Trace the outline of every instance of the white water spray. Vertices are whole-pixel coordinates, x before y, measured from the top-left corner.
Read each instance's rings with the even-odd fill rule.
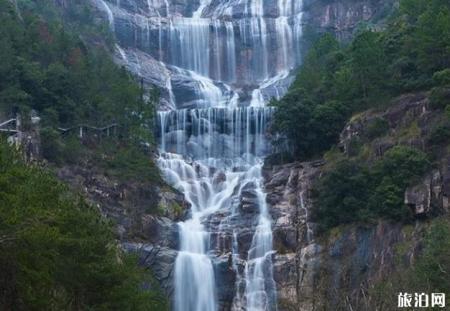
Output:
[[[135,64],[136,72],[142,72],[138,53],[134,49],[144,49],[162,64],[170,73],[165,81],[169,96],[169,107],[194,107],[193,108],[158,112],[159,166],[167,182],[184,194],[191,207],[188,219],[178,224],[179,250],[174,269],[174,293],[173,306],[176,311],[217,311],[223,302],[218,285],[221,281],[217,268],[226,252],[230,252],[230,268],[235,274],[234,294],[233,300],[228,302],[234,311],[277,311],[276,289],[272,269],[272,225],[263,185],[262,169],[264,157],[271,152],[265,135],[273,110],[264,105],[269,96],[277,98],[283,95],[287,87],[282,83],[299,62],[301,27],[301,1],[277,0],[278,16],[265,16],[273,11],[265,10],[264,0],[225,0],[221,1],[201,0],[192,16],[180,14],[176,5],[170,6],[169,0],[147,0],[144,4],[144,14],[134,17],[131,33],[134,43],[123,50],[117,45],[117,50],[124,62]],[[93,0],[106,15],[112,31],[115,24],[114,15],[124,11],[119,2],[113,3],[102,0]],[[179,76],[188,78],[189,87],[197,94],[195,99],[182,98],[184,94],[176,89]],[[242,246],[242,229],[235,225],[247,217],[252,217],[246,229],[251,235],[251,241]],[[252,216],[247,215],[239,206],[249,192],[253,197]],[[244,85],[252,98],[245,103],[247,107],[240,106],[238,91]],[[242,17],[234,18],[238,6],[243,8]]]

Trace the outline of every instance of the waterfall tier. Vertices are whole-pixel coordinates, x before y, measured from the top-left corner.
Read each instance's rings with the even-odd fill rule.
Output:
[[[263,107],[238,107],[233,109],[223,108],[214,108],[166,111],[158,113],[158,134],[162,151],[180,154],[191,159],[200,160],[211,158],[224,160],[238,158],[244,156],[248,159],[255,156],[261,156],[267,154],[271,146],[266,143],[267,127],[272,115],[273,108]]]
[[[163,97],[171,108],[178,104],[191,108],[196,107],[203,94],[198,89],[196,78],[201,77],[206,78],[222,92],[234,92],[238,97],[240,102],[258,102],[283,95],[291,81],[290,72],[299,65],[301,57],[302,13],[302,1],[282,0],[265,1],[259,0],[235,0],[215,1],[129,0],[116,1],[108,0],[92,0],[105,15],[119,42],[121,51],[119,55],[130,70],[134,71],[165,90]],[[189,76],[193,71],[198,77]],[[163,75],[156,74],[165,71]]]
[[[267,128],[273,112],[272,108],[262,107],[238,107],[233,109],[225,108],[213,108],[158,112],[158,120],[160,153],[159,164],[166,180],[174,187],[185,194],[187,200],[191,205],[191,214],[189,220],[179,223],[180,251],[175,263],[175,274],[174,283],[175,289],[174,306],[176,311],[215,311],[224,301],[223,294],[216,289],[228,286],[233,293],[227,302],[232,310],[276,310],[276,289],[272,274],[272,241],[271,220],[262,185],[263,179],[261,175],[263,159],[270,149],[266,141]],[[226,276],[218,271],[225,260],[232,263],[229,267],[235,279],[230,283]]]

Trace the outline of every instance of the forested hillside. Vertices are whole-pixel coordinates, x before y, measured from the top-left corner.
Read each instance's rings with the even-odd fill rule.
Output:
[[[277,107],[273,130],[283,135],[278,143],[281,147],[286,139],[290,147],[271,159],[281,161],[324,159],[320,176],[312,183],[311,198],[312,204],[310,221],[316,225],[319,238],[339,242],[346,239],[345,232],[354,228],[374,228],[381,223],[387,223],[394,227],[399,225],[409,232],[417,232],[395,248],[395,273],[384,277],[384,281],[370,285],[370,281],[366,279],[371,308],[390,308],[397,303],[391,293],[407,289],[411,291],[446,291],[450,287],[448,273],[450,266],[448,255],[450,250],[448,233],[450,228],[446,205],[439,202],[447,193],[432,186],[445,185],[448,166],[450,131],[450,2],[441,0],[401,0],[398,9],[389,19],[386,28],[380,31],[361,29],[350,43],[343,45],[328,34],[321,37],[308,53],[294,83],[285,97],[272,103]],[[411,202],[411,196],[419,196],[425,184],[430,185],[427,209],[418,211],[418,200]],[[420,251],[414,250],[414,243],[419,243]],[[436,181],[430,182],[431,176],[437,176]],[[409,255],[410,261],[404,261]]]
[[[17,8],[14,1],[0,0],[0,15],[2,22],[0,29],[0,121],[20,115],[22,120],[21,131],[40,135],[42,156],[54,166],[91,160],[112,175],[123,180],[147,180],[160,182],[159,175],[153,168],[152,159],[139,148],[139,143],[152,141],[151,131],[153,110],[152,99],[144,95],[140,85],[123,69],[114,64],[110,53],[114,40],[105,26],[92,24],[93,19],[86,4],[81,1],[71,2],[64,12],[49,1],[17,1]],[[24,163],[21,153],[7,146],[4,136],[0,139],[0,310],[166,310],[167,304],[150,272],[139,267],[138,259],[123,252],[117,240],[114,224],[101,215],[101,211],[87,203],[86,199],[58,181],[49,170]],[[81,141],[74,135],[62,136],[60,128],[68,128],[81,124],[101,127],[116,122],[120,128],[119,134],[111,140],[93,141]],[[29,118],[33,109],[41,119],[38,130],[34,129]]]
[[[148,271],[138,267],[137,258],[123,253],[115,239],[112,224],[102,217],[98,210],[88,205],[82,197],[72,193],[45,170],[22,163],[20,156],[2,141],[0,145],[0,274],[0,309],[5,310],[165,310],[165,299],[157,292],[157,287]]]
[[[306,159],[319,155],[337,143],[339,134],[345,124],[353,114],[372,108],[384,109],[392,98],[401,94],[432,89],[432,96],[436,103],[436,108],[445,108],[449,97],[445,88],[450,82],[450,2],[443,0],[424,1],[416,0],[402,0],[398,10],[390,17],[387,27],[382,31],[374,31],[370,29],[362,29],[348,45],[340,45],[332,35],[326,34],[317,41],[306,56],[295,81],[287,95],[282,100],[272,103],[278,108],[276,112],[274,130],[282,133],[289,141],[291,145],[290,152],[294,158]],[[374,132],[383,130],[383,124],[379,124]]]
[[[75,15],[73,24],[68,17],[63,21],[59,11],[49,1],[19,1],[20,14],[17,13],[9,0],[1,0],[0,9],[2,21],[0,45],[2,62],[0,66],[0,108],[3,114],[11,114],[16,112],[27,113],[32,109],[36,110],[42,118],[45,124],[51,127],[67,127],[82,123],[101,125],[115,121],[132,128],[143,122],[151,120],[152,107],[145,101],[140,87],[125,70],[115,65],[110,55],[110,48],[101,37],[101,26],[94,25],[87,4],[71,4],[68,10]],[[87,40],[97,40],[98,45],[94,47]]]
[[[450,2],[438,0],[424,2],[417,0],[401,0],[399,9],[390,18],[386,29],[382,31],[361,30],[349,44],[342,46],[331,35],[326,34],[317,41],[306,57],[294,83],[286,96],[273,104],[277,107],[273,129],[282,133],[292,146],[288,152],[290,159],[308,159],[324,155],[329,160],[328,173],[320,179],[315,189],[317,221],[325,228],[357,221],[369,222],[379,218],[402,220],[411,219],[408,210],[402,206],[405,188],[418,180],[444,155],[436,149],[444,150],[450,141],[448,111],[450,107]],[[369,110],[374,114],[389,109],[395,97],[403,94],[425,92],[434,116],[432,125],[422,130],[423,124],[408,124],[400,130],[392,131],[388,119],[379,116],[370,122],[359,140],[352,140],[344,155],[337,150],[339,135],[350,118],[357,123],[359,113]],[[400,145],[389,150],[380,158],[370,154],[371,143],[384,137]],[[403,138],[421,138],[426,142],[426,148],[418,148]]]
[[[82,1],[71,2],[64,10],[47,1],[18,1],[17,9],[9,0],[1,0],[0,11],[3,23],[0,32],[1,61],[0,68],[0,115],[13,118],[17,113],[22,116],[24,129],[28,126],[30,113],[33,109],[41,119],[41,137],[43,141],[42,152],[47,159],[54,162],[63,162],[70,158],[76,158],[71,153],[79,151],[81,147],[70,140],[66,141],[60,139],[57,127],[68,128],[82,124],[101,127],[115,123],[120,126],[120,137],[126,145],[131,142],[153,142],[151,133],[155,98],[153,94],[146,94],[138,82],[123,68],[118,67],[113,61],[111,55],[114,40],[107,27],[102,24],[94,24],[94,19],[88,5]]]

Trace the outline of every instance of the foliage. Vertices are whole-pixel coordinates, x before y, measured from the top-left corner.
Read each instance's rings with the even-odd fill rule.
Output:
[[[365,167],[353,161],[344,160],[337,163],[336,167],[323,177],[320,180],[318,184],[314,186],[313,196],[314,200],[314,213],[313,217],[324,230],[338,225],[357,221],[360,217],[359,213],[363,212],[362,208],[366,206],[367,199],[369,195],[368,191],[370,182],[369,173]]]
[[[367,129],[365,135],[366,133],[367,138],[372,139],[383,136],[388,132],[389,128],[389,124],[385,119],[381,118],[375,118],[372,122],[368,124]]]
[[[69,193],[65,187],[42,169],[27,166],[20,161],[14,151],[2,143],[0,147],[0,260],[1,266],[0,289],[0,309],[9,310],[166,310],[165,301],[156,289],[150,275],[136,265],[136,258],[123,254],[115,241],[112,226],[100,216],[99,212],[84,202],[81,198]],[[154,289],[143,290],[150,285]]]
[[[44,127],[40,132],[42,153],[43,157],[53,162],[59,162],[61,155],[63,146],[58,132],[52,128],[48,127]]]
[[[46,126],[55,128],[59,126],[68,127],[83,123],[101,126],[115,122],[121,124],[125,130],[124,138],[133,137],[149,141],[149,137],[142,137],[141,129],[143,125],[150,127],[153,113],[153,101],[144,101],[143,91],[126,70],[114,64],[107,45],[87,45],[85,37],[97,36],[103,31],[88,21],[90,16],[89,6],[80,1],[70,2],[65,14],[70,16],[63,23],[61,15],[53,3],[46,1],[19,1],[20,17],[16,12],[10,0],[0,0],[0,14],[2,21],[0,32],[0,56],[2,60],[0,67],[0,110],[6,114],[21,112],[25,114],[32,109],[38,112]],[[69,21],[76,20],[76,24]]]
[[[123,143],[118,145],[113,141],[106,141],[101,142],[97,148],[95,156],[102,157],[93,161],[97,161],[105,170],[107,175],[110,175],[118,178],[124,181],[134,180],[141,181],[150,181],[154,183],[158,183],[162,181],[159,171],[152,159],[152,155],[149,153],[148,148],[144,146],[138,147],[132,144]]]
[[[373,298],[373,308],[383,310],[397,304],[397,294],[392,293],[406,292],[411,293],[448,293],[450,290],[450,279],[449,275],[450,267],[450,223],[448,219],[442,219],[433,220],[426,231],[425,236],[422,242],[421,252],[414,261],[412,266],[409,266],[410,262],[410,258],[405,253],[406,250],[411,250],[411,240],[415,237],[409,237],[406,245],[398,245],[400,259],[407,263],[407,267],[400,266],[395,273],[389,275],[387,279],[377,284],[370,289],[369,296]],[[446,306],[450,300],[447,297]],[[401,264],[401,260],[398,264]]]
[[[450,105],[450,88],[438,87],[436,87],[431,90],[430,95],[430,104],[431,108],[436,109],[443,109],[447,106]]]
[[[446,69],[439,71],[438,71],[433,74],[433,79],[436,85],[440,85],[442,86],[446,85],[450,85],[450,68],[446,68]]]
[[[313,217],[324,230],[342,224],[354,222],[369,222],[378,218],[383,218],[397,220],[406,220],[409,212],[403,203],[403,195],[406,188],[424,174],[430,165],[426,155],[422,152],[412,148],[401,146],[396,146],[389,150],[382,158],[371,165],[360,163],[354,159],[341,159],[319,179],[314,187],[313,196],[315,209]]]
[[[446,123],[442,124],[438,124],[437,126],[433,127],[431,131],[428,136],[428,143],[434,146],[438,146],[448,142],[450,139],[450,124]]]
[[[326,34],[315,43],[307,55],[294,83],[285,97],[273,103],[277,108],[273,130],[279,132],[289,140],[294,155],[298,158],[306,158],[319,155],[337,142],[339,134],[346,122],[353,113],[370,108],[382,108],[389,99],[402,93],[419,90],[426,90],[434,85],[441,86],[436,92],[437,101],[442,109],[448,102],[445,98],[448,92],[443,92],[443,87],[449,82],[450,54],[450,2],[443,0],[400,0],[400,7],[391,17],[387,26],[382,32],[361,29],[351,43],[342,47],[330,34]]]
[[[450,278],[449,274],[450,268],[450,222],[446,219],[441,219],[434,222],[425,238],[423,254],[419,258],[412,271],[411,283],[416,287],[427,292],[450,292]]]

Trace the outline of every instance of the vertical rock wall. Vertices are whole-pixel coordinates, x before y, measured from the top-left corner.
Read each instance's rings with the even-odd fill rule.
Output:
[[[413,263],[421,251],[423,238],[427,228],[427,221],[439,216],[447,217],[449,212],[449,185],[450,179],[449,158],[445,150],[435,150],[435,167],[428,172],[415,184],[405,190],[405,208],[409,207],[414,218],[410,224],[381,220],[374,224],[363,225],[352,224],[332,229],[326,233],[318,234],[316,227],[310,216],[315,207],[311,200],[311,189],[314,183],[324,173],[324,162],[293,163],[279,166],[266,167],[266,188],[274,225],[274,247],[277,252],[274,261],[274,278],[277,283],[280,310],[308,311],[313,310],[376,310],[379,297],[372,296],[374,287],[394,274],[403,271]],[[378,112],[370,111],[362,113],[347,124],[341,134],[341,145],[344,155],[348,155],[350,143],[353,139],[362,139],[374,120],[385,119],[389,125],[388,134],[384,137],[367,142],[371,161],[377,160],[389,149],[396,145],[412,146],[424,150],[431,150],[432,145],[427,145],[427,135],[442,116],[440,111],[429,110],[427,94],[418,93],[402,96],[393,101],[387,110]],[[413,124],[417,126],[415,137],[404,137],[400,135]],[[397,293],[385,293],[392,296],[387,298],[391,301],[395,299]]]

